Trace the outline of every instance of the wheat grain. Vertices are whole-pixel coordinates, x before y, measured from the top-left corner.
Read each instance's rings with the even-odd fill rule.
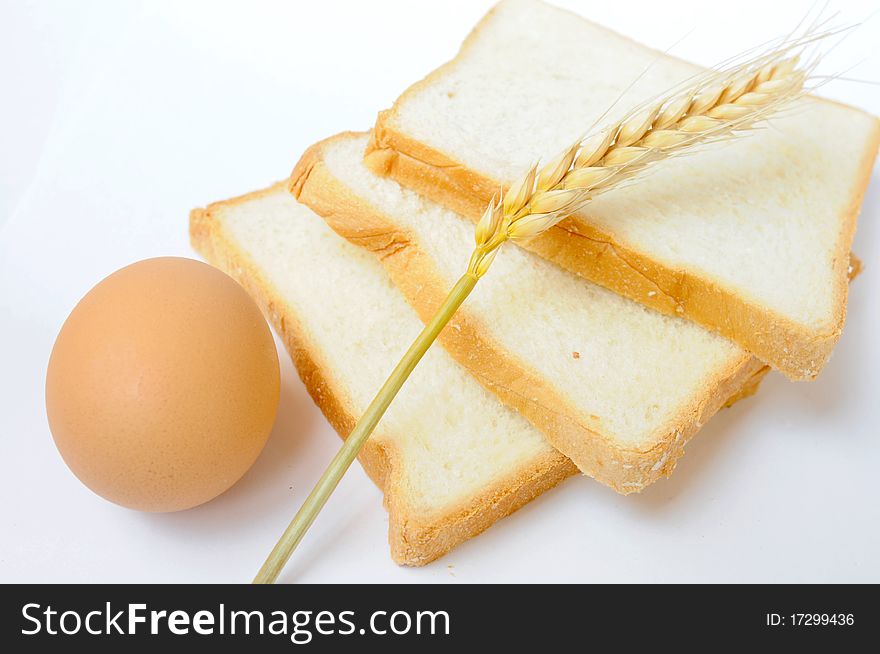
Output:
[[[621,186],[657,163],[693,151],[696,146],[727,139],[744,132],[805,93],[805,85],[818,60],[806,61],[797,51],[833,33],[808,33],[802,37],[784,42],[773,50],[725,70],[711,71],[696,78],[685,88],[672,91],[665,97],[637,107],[612,124],[574,143],[544,166],[534,165],[502,194],[492,200],[475,227],[476,246],[467,271],[479,278],[487,271],[501,244],[508,240],[520,241],[534,238],[600,194]]]

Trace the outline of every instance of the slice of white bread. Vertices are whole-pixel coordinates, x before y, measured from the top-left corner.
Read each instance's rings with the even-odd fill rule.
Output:
[[[655,312],[586,281],[524,250],[507,246],[441,335],[442,344],[487,387],[541,430],[553,446],[573,460],[580,470],[621,493],[635,492],[672,471],[688,440],[720,406],[766,366],[730,341],[688,321]],[[473,243],[473,228],[469,221],[370,171],[362,161],[367,135],[343,134],[311,147],[298,163],[291,177],[291,190],[344,237],[377,253],[394,281],[424,321],[429,319],[465,268]]]
[[[294,199],[283,182],[270,188],[191,212],[190,231],[193,246],[209,261],[231,275],[257,300],[286,346],[309,393],[339,434],[346,436],[422,325],[373,255],[339,238],[320,218]],[[389,517],[389,539],[393,559],[401,564],[423,565],[478,533],[576,471],[576,467],[547,443],[538,430],[487,392],[439,346],[428,351],[368,441],[359,458],[368,474],[384,491]]]
[[[373,255],[342,240],[321,219],[287,193],[287,182],[190,213],[190,232],[193,245],[204,257],[238,280],[258,302],[284,342],[310,395],[340,435],[346,435],[422,325]],[[405,565],[422,565],[435,559],[576,472],[575,466],[548,444],[539,431],[485,390],[439,346],[427,353],[358,457],[371,478],[383,489],[389,516],[389,539],[393,560]],[[761,374],[745,382],[731,402],[756,390]]]
[[[848,259],[861,203],[880,139],[878,119],[850,107],[812,98],[802,100],[764,130],[667,163],[636,184],[599,197],[587,207],[526,247],[566,268],[627,297],[669,314],[679,314],[725,335],[793,379],[811,379],[822,369],[841,333],[846,314]],[[457,57],[408,89],[377,121],[367,157],[369,167],[470,218],[477,218],[501,185],[509,184],[536,160],[550,158],[567,147],[624,94],[606,120],[672,87],[702,69],[638,44],[568,12],[531,0],[504,0],[487,15],[466,40]],[[650,66],[649,72],[627,89]]]

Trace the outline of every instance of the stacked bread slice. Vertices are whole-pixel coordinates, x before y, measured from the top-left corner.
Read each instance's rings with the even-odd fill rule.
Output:
[[[862,111],[817,98],[806,98],[772,120],[772,128],[668,163],[634,186],[599,196],[582,211],[526,245],[529,249],[573,272],[654,309],[690,319],[724,335],[795,380],[814,378],[826,363],[842,331],[846,313],[848,264],[857,217],[880,141],[880,121]],[[561,153],[610,109],[602,124],[700,72],[700,68],[647,48],[570,13],[535,0],[503,0],[474,28],[457,57],[405,91],[390,110],[380,113],[367,161],[373,169],[475,220],[498,189],[523,173],[532,162]]]
[[[699,278],[683,268],[676,294],[660,289],[685,311],[632,301],[633,275],[641,280],[638,293],[660,295],[651,265],[640,263],[595,285],[571,261],[573,257],[599,267],[627,259],[610,239],[599,253],[557,244],[531,252],[509,246],[500,256],[408,381],[359,456],[366,471],[385,492],[392,557],[399,563],[418,566],[436,558],[579,470],[623,494],[638,491],[673,469],[688,440],[720,408],[754,391],[771,363],[790,372],[796,368],[743,345],[682,317],[697,318],[682,292]],[[513,57],[502,44],[525,23],[545,41],[567,41],[589,34],[618,65],[643,56],[641,48],[571,15],[535,2],[507,1],[497,7],[470,39],[458,59],[406,94],[372,135],[345,133],[318,143],[303,155],[288,182],[191,212],[191,242],[206,258],[236,278],[257,299],[287,347],[310,394],[341,436],[347,435],[386,376],[465,268],[473,244],[472,210],[485,199],[476,175],[461,163],[448,171],[440,159],[410,157],[413,151],[427,152],[412,135],[454,144],[463,161],[481,171],[483,151],[472,127],[444,128],[442,91],[453,105],[458,89],[469,99],[463,111],[477,113],[475,80],[493,69],[492,52]],[[803,280],[836,300],[812,304],[803,323],[818,325],[846,292],[846,272],[853,269],[848,252],[856,207],[824,217],[823,246],[809,251],[817,259],[815,276]],[[711,247],[721,220],[738,221],[743,230],[755,225],[745,208],[702,215],[709,207],[691,195],[680,171],[674,182],[693,206],[662,207],[663,194],[647,203],[659,207],[656,215],[632,221],[652,224],[658,242],[686,217],[698,226],[679,235],[682,244],[667,251],[685,255],[694,232]],[[827,188],[829,208],[848,190],[851,202],[860,191],[865,164],[856,149],[830,162],[840,168]],[[493,152],[502,169],[509,154],[510,169],[492,178],[499,182],[518,163],[519,145]],[[772,191],[778,198],[793,197],[800,190],[783,174]],[[599,95],[608,84],[602,67],[582,83]],[[855,120],[841,130],[868,137],[874,126]],[[560,135],[545,130],[543,156],[553,153]],[[752,210],[766,211],[761,194],[750,194],[742,202]],[[660,67],[663,84],[675,82],[678,63]],[[808,367],[814,372],[826,356],[814,348]],[[730,242],[731,258],[753,262]],[[565,243],[592,243],[591,238],[563,237]],[[725,316],[719,299],[717,322],[738,322]],[[418,132],[432,121],[439,128],[432,134]],[[626,221],[609,212],[608,225]],[[740,298],[761,299],[760,288]],[[519,107],[511,107],[511,121],[516,124]],[[842,269],[842,291],[835,280]],[[758,278],[768,270],[757,265]]]
[[[374,255],[345,241],[304,205],[297,202],[285,183],[191,212],[190,231],[193,244],[205,258],[234,277],[257,300],[287,348],[310,395],[340,435],[347,435],[421,325]],[[389,515],[389,540],[393,558],[404,565],[426,564],[575,472],[575,466],[547,443],[539,432],[514,411],[503,406],[440,347],[434,347],[426,355],[365,446],[359,458],[370,477],[383,489]]]
[[[571,459],[581,471],[623,493],[637,491],[673,469],[685,443],[718,408],[765,366],[733,343],[690,322],[656,313],[577,277],[532,254],[512,248],[494,262],[491,276],[487,274],[441,335],[442,344],[452,356],[504,402],[537,426],[555,448]],[[473,242],[473,227],[467,220],[372,172],[363,163],[366,135],[343,134],[314,146],[303,157],[291,177],[292,191],[342,236],[375,252],[406,299],[425,322],[432,316],[460,274]]]

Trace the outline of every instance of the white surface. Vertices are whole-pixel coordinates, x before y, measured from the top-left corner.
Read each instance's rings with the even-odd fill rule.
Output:
[[[44,417],[44,368],[57,330],[74,304],[99,279],[129,262],[156,255],[192,255],[187,234],[187,210],[283,178],[307,144],[343,129],[362,129],[408,85],[453,55],[463,37],[488,6],[485,2],[385,3],[4,3],[0,12],[0,402],[0,525],[0,581],[248,581],[338,446],[337,438],[309,399],[285,355],[281,411],[272,438],[257,464],[235,488],[203,507],[175,515],[145,515],[121,509],[94,496],[69,473],[54,448]],[[425,569],[399,569],[388,558],[382,497],[357,465],[352,468],[283,575],[282,581],[380,581],[425,582],[537,581],[880,581],[880,505],[875,477],[880,448],[876,401],[880,378],[878,285],[880,280],[880,182],[875,169],[854,249],[868,265],[852,289],[847,330],[829,366],[815,384],[790,384],[774,373],[757,396],[717,415],[692,443],[674,475],[636,496],[622,497],[586,478],[571,479]],[[662,49],[690,33],[672,52],[707,65],[790,29],[813,3],[747,1],[721,17],[718,3],[671,1],[656,3],[565,2],[581,13]],[[874,16],[833,53],[824,69],[836,73],[862,61],[848,76],[880,81],[880,58],[872,52],[880,36],[880,16]],[[835,81],[824,93],[880,114],[880,87]],[[833,1],[843,22],[866,19],[878,3]]]

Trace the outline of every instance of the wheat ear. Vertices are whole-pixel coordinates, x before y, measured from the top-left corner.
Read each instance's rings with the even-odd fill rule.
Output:
[[[534,165],[502,194],[493,199],[475,227],[475,247],[467,271],[479,278],[487,271],[500,247],[507,240],[519,241],[534,238],[586,204],[595,196],[619,187],[662,161],[694,151],[697,146],[734,137],[804,94],[805,86],[816,61],[800,65],[801,57],[791,52],[800,44],[824,37],[812,35],[729,69],[711,72],[699,77],[687,88],[629,111],[623,118],[587,137],[579,140],[544,166]]]
[[[728,70],[710,73],[695,79],[689,87],[670,94],[668,98],[639,107],[609,127],[586,139],[580,139],[544,167],[533,166],[526,174],[490,204],[475,228],[476,246],[466,271],[387,379],[265,561],[253,582],[273,584],[294,550],[416,365],[485,273],[505,240],[525,240],[540,234],[598,194],[616,188],[661,161],[693,150],[695,146],[729,137],[748,128],[802,94],[812,65],[799,66],[794,50],[827,35],[808,34],[797,41],[788,41],[772,52]]]

